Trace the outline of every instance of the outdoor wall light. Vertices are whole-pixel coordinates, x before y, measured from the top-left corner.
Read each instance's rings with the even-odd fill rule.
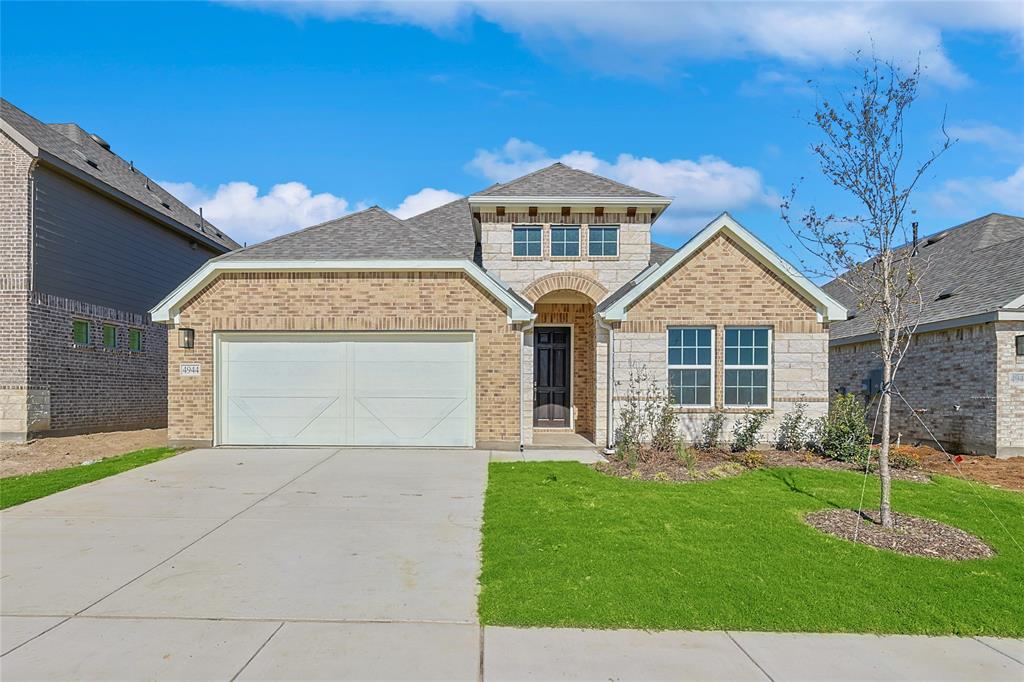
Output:
[[[190,349],[194,348],[194,340],[195,334],[194,329],[188,328],[179,328],[179,347],[182,348]]]

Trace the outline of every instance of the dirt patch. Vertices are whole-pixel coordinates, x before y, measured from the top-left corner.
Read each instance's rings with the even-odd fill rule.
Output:
[[[1024,491],[1024,457],[1014,457],[1002,459],[980,455],[951,455],[955,461],[939,450],[926,446],[909,447],[901,446],[901,450],[906,451],[919,459],[922,471],[941,474],[959,478],[969,478],[992,486],[1020,491]]]
[[[613,459],[598,464],[594,467],[603,473],[623,478],[685,482],[713,480],[736,475],[749,468],[774,467],[799,467],[864,472],[862,468],[853,463],[838,461],[808,452],[796,452],[771,450],[740,453],[718,450],[714,451],[691,451],[688,459],[666,454],[652,455],[630,467],[625,461]],[[930,482],[929,476],[923,471],[892,469],[893,479],[926,483]]]
[[[146,429],[141,430],[86,434],[73,436],[40,438],[25,444],[0,444],[0,477],[14,476],[79,465],[88,461],[94,461],[147,448],[167,446],[167,429]]]
[[[960,529],[929,519],[893,512],[894,529],[886,529],[879,524],[879,512],[860,512],[844,509],[830,509],[808,514],[805,518],[808,524],[832,536],[907,555],[950,560],[963,560],[989,558],[995,555],[994,551],[978,538]]]

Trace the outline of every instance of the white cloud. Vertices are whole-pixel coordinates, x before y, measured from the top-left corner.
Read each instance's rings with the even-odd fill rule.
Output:
[[[549,155],[544,148],[532,142],[511,138],[498,150],[480,150],[466,166],[492,181],[504,182],[559,161],[571,167],[605,176],[639,188],[674,197],[673,203],[656,225],[662,232],[693,232],[723,210],[736,210],[757,206],[779,206],[779,197],[764,186],[761,175],[755,168],[736,166],[715,156],[702,156],[696,160],[672,159],[661,161],[652,158],[621,154],[613,160],[600,159],[591,151],[572,151],[557,157]]]
[[[964,216],[987,214],[995,209],[1000,209],[1019,214],[1024,213],[1024,165],[1020,165],[1009,175],[1003,179],[984,177],[948,180],[933,196],[934,202],[940,210]]]
[[[203,208],[205,218],[226,232],[238,242],[255,243],[297,229],[335,218],[349,212],[349,202],[345,199],[326,192],[315,194],[303,183],[294,181],[274,185],[267,193],[260,195],[258,186],[244,181],[235,181],[219,185],[212,193],[189,182],[159,182],[163,187],[194,209]]]
[[[1024,150],[1024,132],[1014,132],[989,123],[970,123],[972,124],[954,125],[949,127],[948,132],[950,136],[964,142],[980,144],[993,150],[1005,153],[1018,153]]]
[[[855,51],[874,49],[877,54],[909,64],[920,56],[930,78],[953,87],[968,83],[968,77],[950,60],[943,46],[943,32],[972,32],[1007,35],[1020,46],[1024,27],[1024,14],[1015,0],[994,2],[730,2],[486,2],[471,2],[324,2],[240,3],[301,18],[313,17],[416,25],[441,34],[456,35],[476,17],[488,21],[517,36],[534,51],[558,58],[567,57],[603,72],[659,76],[667,73],[673,62],[680,59],[768,58],[803,67],[832,67],[849,64]]]
[[[244,180],[221,184],[213,192],[189,182],[162,181],[158,183],[194,210],[203,209],[204,217],[240,243],[253,244],[298,229],[337,218],[349,213],[367,208],[367,203],[363,201],[353,203],[342,197],[326,192],[315,194],[303,183],[295,181],[274,185],[266,194],[261,194],[257,186]],[[406,197],[392,213],[404,219],[452,201],[462,196],[446,190],[427,187]]]
[[[458,199],[462,195],[443,189],[438,189],[427,187],[405,198],[397,208],[389,211],[399,218],[406,219]]]

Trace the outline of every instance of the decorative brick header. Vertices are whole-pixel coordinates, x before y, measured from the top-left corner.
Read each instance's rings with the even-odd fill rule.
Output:
[[[534,303],[546,294],[559,290],[569,290],[581,293],[587,296],[595,303],[600,301],[608,294],[608,290],[597,281],[586,276],[575,272],[559,272],[545,275],[537,279],[523,290],[523,294]]]

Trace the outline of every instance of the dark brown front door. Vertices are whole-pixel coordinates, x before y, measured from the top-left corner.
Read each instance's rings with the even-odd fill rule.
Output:
[[[534,425],[540,427],[570,427],[570,348],[571,330],[567,327],[542,327],[536,329],[535,354],[535,390]]]

